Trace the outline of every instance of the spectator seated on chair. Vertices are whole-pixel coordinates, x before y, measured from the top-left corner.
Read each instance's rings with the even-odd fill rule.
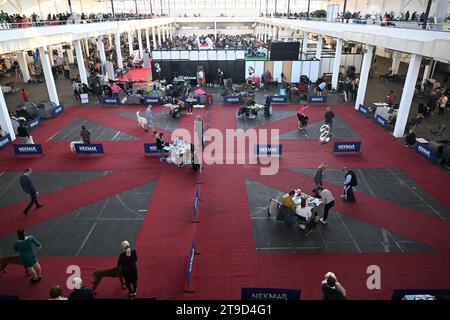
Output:
[[[413,129],[410,129],[408,134],[406,135],[404,139],[407,146],[412,147],[415,145],[416,141],[416,134],[415,134]]]
[[[290,190],[287,194],[283,196],[281,206],[277,216],[277,220],[284,220],[288,221],[289,217],[293,215],[295,213],[296,207],[293,197],[295,196],[295,190]]]

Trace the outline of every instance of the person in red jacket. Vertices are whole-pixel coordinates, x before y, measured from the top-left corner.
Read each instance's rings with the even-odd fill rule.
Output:
[[[22,94],[21,92],[22,99],[26,102],[27,102],[29,98],[28,99],[28,95],[25,89],[22,89]]]
[[[388,95],[386,97],[386,102],[389,106],[390,107],[394,104],[395,96],[394,97],[394,92],[392,91],[390,91]]]

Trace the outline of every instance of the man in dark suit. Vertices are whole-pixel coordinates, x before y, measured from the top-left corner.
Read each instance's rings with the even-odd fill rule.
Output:
[[[37,209],[38,209],[44,206],[38,202],[37,195],[38,191],[36,189],[30,176],[32,172],[32,168],[27,168],[24,172],[24,173],[20,178],[20,184],[24,192],[30,195],[31,199],[30,203],[28,205],[23,211],[23,212],[27,217],[28,212],[33,205],[34,204],[35,204]]]

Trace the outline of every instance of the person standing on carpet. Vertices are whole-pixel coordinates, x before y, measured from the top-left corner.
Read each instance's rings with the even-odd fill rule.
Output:
[[[24,192],[30,195],[31,200],[28,205],[23,211],[23,212],[26,218],[30,209],[33,205],[34,203],[36,206],[36,210],[44,206],[38,202],[37,196],[38,192],[35,187],[33,182],[30,176],[32,172],[32,168],[29,168],[25,169],[24,173],[20,178],[20,184]]]
[[[14,250],[19,253],[19,258],[21,263],[26,269],[28,273],[33,277],[29,280],[33,283],[39,282],[41,280],[42,276],[41,266],[39,264],[37,260],[33,245],[37,247],[37,251],[41,249],[41,244],[35,237],[31,236],[25,236],[24,230],[21,229],[17,231],[18,240],[14,243]]]
[[[193,107],[194,101],[196,101],[193,96],[192,92],[189,92],[189,94],[186,100],[186,105],[187,115],[192,115],[193,113]]]
[[[154,131],[153,122],[153,118],[152,105],[149,105],[146,110],[147,129],[146,127],[145,131],[148,132],[148,129],[151,128],[153,133]]]
[[[314,177],[314,181],[316,186],[316,188],[322,186],[323,186],[323,176],[325,169],[325,167],[328,165],[325,163],[321,163],[318,168]]]
[[[136,261],[137,263],[137,257],[136,250],[132,250],[128,241],[122,241],[121,245],[123,252],[119,257],[117,264],[117,267],[121,268],[123,277],[124,277],[125,283],[128,290],[130,299],[132,299],[136,296],[137,292],[137,283],[138,277]]]
[[[163,136],[165,135],[163,133],[159,133],[156,138],[156,146],[159,154],[160,162],[162,162],[164,158],[164,148],[165,144]]]
[[[325,124],[329,126],[330,130],[329,131],[331,134],[332,128],[333,119],[335,118],[335,116],[332,110],[331,111],[331,107],[327,107],[324,117],[325,119]]]
[[[323,218],[319,219],[322,224],[327,224],[327,220],[329,211],[334,205],[334,198],[330,190],[326,189],[325,189],[321,186],[317,188],[318,192],[318,194],[320,197],[324,206],[324,213]]]
[[[84,144],[90,144],[91,142],[91,137],[90,139],[91,134],[89,130],[83,124],[82,129],[80,133],[80,136]]]
[[[343,193],[341,196],[342,200],[348,202],[356,202],[355,197],[353,191],[353,187],[357,186],[357,179],[356,174],[352,171],[345,167],[344,166],[343,170],[345,177]]]

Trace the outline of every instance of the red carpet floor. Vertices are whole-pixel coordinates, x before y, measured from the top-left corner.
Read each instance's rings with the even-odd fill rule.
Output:
[[[42,196],[42,202],[46,204],[45,210],[32,215],[26,220],[20,212],[24,202],[0,209],[0,236],[62,214],[156,179],[157,184],[137,239],[139,278],[139,296],[161,299],[239,299],[241,287],[298,288],[302,290],[302,299],[321,299],[320,283],[326,271],[334,271],[346,289],[350,299],[389,299],[394,288],[450,288],[450,277],[446,271],[450,266],[450,223],[430,215],[383,200],[358,193],[358,203],[350,204],[337,201],[334,209],[346,215],[431,246],[436,253],[298,253],[256,254],[245,184],[246,177],[284,191],[296,186],[308,190],[313,188],[313,180],[304,174],[293,172],[292,168],[313,168],[326,161],[332,169],[344,166],[359,168],[399,168],[445,207],[450,209],[448,193],[450,183],[449,174],[405,147],[390,135],[347,105],[336,105],[333,110],[358,133],[363,144],[363,152],[358,155],[337,155],[332,153],[332,145],[319,145],[317,139],[283,140],[283,154],[278,175],[261,177],[258,165],[220,165],[206,166],[201,174],[194,174],[190,168],[179,169],[166,163],[160,163],[156,157],[145,157],[142,151],[142,143],[154,140],[152,136],[146,133],[133,121],[114,114],[114,112],[143,110],[144,107],[96,107],[76,106],[68,108],[59,118],[44,121],[41,127],[33,131],[34,140],[43,144],[45,157],[32,159],[15,159],[10,145],[0,152],[0,172],[17,172],[29,166],[36,171],[112,170],[111,174]],[[16,294],[25,299],[46,299],[51,284],[64,285],[69,275],[65,272],[69,265],[81,266],[82,277],[89,280],[92,271],[113,266],[117,257],[46,257],[39,259],[44,271],[43,281],[34,285],[30,284],[20,267],[11,266],[8,273],[0,276],[0,294]],[[103,141],[106,154],[100,158],[78,157],[70,153],[67,142],[47,142],[46,140],[79,116],[98,122],[106,126],[141,139],[137,141]],[[236,127],[235,113],[237,106],[213,105],[209,127],[223,130]],[[191,288],[195,293],[183,293],[186,283],[185,271],[190,245],[194,236],[199,255],[195,257]],[[119,287],[116,279],[105,279],[99,289],[99,297],[106,298],[127,296]],[[367,269],[371,264],[381,267],[381,290],[369,290],[366,285]],[[261,127],[269,129],[280,129],[280,135],[290,131],[297,126],[296,115]],[[199,224],[191,223],[196,181],[200,181]],[[310,122],[321,121],[326,106],[315,106],[308,109]],[[183,116],[179,126],[192,131],[194,116]],[[275,106],[274,110],[297,110],[297,106]],[[331,184],[330,189],[335,194],[339,194],[341,186]],[[203,111],[195,110],[196,115],[205,115]]]
[[[152,69],[150,68],[137,68],[135,69],[130,69],[125,75],[120,78],[119,79],[119,80],[124,81],[131,80],[136,81],[135,84],[140,86],[147,85],[152,79]]]

